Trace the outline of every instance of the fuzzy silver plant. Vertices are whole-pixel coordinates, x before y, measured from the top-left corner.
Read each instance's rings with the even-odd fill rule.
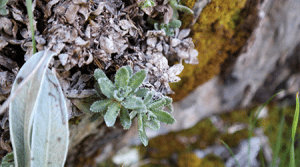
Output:
[[[175,118],[167,112],[163,110],[164,105],[172,111],[172,99],[166,96],[153,100],[155,92],[150,90],[146,88],[140,88],[145,79],[147,74],[147,70],[141,70],[133,74],[132,70],[130,66],[124,66],[118,70],[115,76],[115,82],[113,83],[107,77],[103,71],[99,69],[96,69],[94,75],[95,78],[98,82],[98,89],[98,93],[105,95],[105,99],[95,102],[91,105],[90,110],[96,113],[101,113],[104,117],[104,121],[108,127],[113,127],[119,114],[120,116],[120,120],[122,125],[124,129],[128,129],[131,127],[132,121],[136,116],[138,119],[138,132],[140,139],[145,146],[148,144],[148,139],[145,132],[145,127],[148,127],[154,130],[159,130],[160,126],[160,122],[171,124],[175,123]]]

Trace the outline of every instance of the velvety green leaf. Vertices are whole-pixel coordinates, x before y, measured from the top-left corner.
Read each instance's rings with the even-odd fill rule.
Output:
[[[6,5],[7,4],[9,0],[0,0],[0,7],[2,7]]]
[[[120,117],[121,123],[124,129],[129,129],[131,127],[131,123],[132,123],[130,118],[129,113],[127,109],[123,107],[121,107]]]
[[[150,90],[146,88],[141,88],[137,90],[134,94],[139,97],[145,97],[146,96],[148,91]]]
[[[121,96],[118,90],[114,90],[113,94],[113,98],[119,102],[123,101],[124,97],[123,97],[121,93]]]
[[[154,23],[154,26],[155,30],[159,30],[159,23],[155,22],[157,23]]]
[[[166,103],[165,99],[163,98],[159,98],[161,99],[158,99],[153,102],[149,104],[148,108],[151,109],[157,109],[163,107]]]
[[[9,13],[7,9],[6,10],[5,6],[1,7],[0,8],[0,15],[7,15]]]
[[[90,109],[92,112],[97,112],[97,113],[105,111],[108,107],[113,101],[110,99],[104,99],[106,100],[102,100],[94,102],[91,106]]]
[[[143,107],[133,109],[139,113],[143,113],[146,114],[147,112],[147,108],[144,104]]]
[[[125,108],[130,109],[142,108],[144,105],[143,101],[142,99],[138,97],[137,97],[132,96],[128,97],[121,103]]]
[[[123,68],[120,68],[117,72],[115,76],[115,85],[117,88],[121,88],[127,86],[129,79],[130,75],[126,67],[121,67]]]
[[[147,112],[148,118],[148,120],[155,118],[156,120],[157,116],[150,110],[146,110],[149,112]]]
[[[115,88],[112,82],[106,77],[107,78],[100,78],[99,77],[98,82],[100,86],[100,88],[102,93],[109,98],[111,98],[112,100],[113,96],[113,95]]]
[[[135,91],[144,81],[146,77],[147,73],[147,71],[145,70],[141,70],[137,72],[132,76],[131,77],[129,81],[128,86],[130,86],[132,89],[132,91]]]
[[[131,120],[136,116],[138,112],[136,111],[132,111],[129,115]]]
[[[112,102],[110,106],[109,104],[106,114],[105,113],[104,118],[105,122],[108,127],[112,127],[115,123],[117,117],[119,113],[121,106],[119,103],[115,102],[113,102],[113,104]]]
[[[193,10],[185,6],[181,5],[176,5],[176,9],[177,9],[188,14],[193,14],[194,13]]]
[[[130,65],[128,65],[124,67],[126,68],[128,72],[130,77],[131,77],[133,72],[132,73],[132,69]]]
[[[124,100],[123,99],[129,95],[132,90],[129,86],[124,86],[126,87],[122,87],[117,90],[114,91],[114,98],[118,101],[120,102]]]
[[[14,157],[13,152],[6,154],[2,159],[0,166],[1,167],[14,167],[15,166],[14,163]]]
[[[150,128],[151,128],[151,129],[156,131],[160,129],[160,122],[158,120],[154,119],[149,119],[151,120],[146,121],[146,126]]]
[[[145,132],[145,127],[143,117],[143,115],[139,113],[138,116],[138,131],[139,137],[144,146],[147,146],[148,144],[148,138]]]
[[[66,160],[67,153],[68,149],[69,136],[68,123],[68,114],[66,102],[62,90],[56,77],[54,73],[47,68],[46,77],[42,79],[41,90],[37,98],[36,104],[33,109],[34,117],[32,128],[31,146],[30,161],[30,166],[48,166],[49,163],[53,166],[63,166]]]
[[[101,78],[107,78],[106,74],[100,69],[96,69],[94,72],[94,76],[97,81]]]
[[[11,102],[9,108],[9,118],[10,136],[12,144],[14,150],[15,162],[16,166],[26,166],[26,162],[30,162],[30,150],[29,146],[31,139],[31,134],[32,126],[34,115],[33,109],[36,103],[38,95],[42,91],[41,86],[42,81],[45,76],[46,70],[51,59],[54,54],[51,52],[41,51],[31,56],[22,67],[18,73],[12,87],[11,94],[15,92],[22,80],[23,80],[32,73],[39,63],[41,61],[42,64],[30,80],[30,81],[23,86],[22,89],[15,98]],[[48,93],[45,95],[49,96]]]
[[[156,115],[157,119],[158,120],[164,123],[169,124],[174,124],[176,121],[173,116],[166,112],[162,110],[156,109],[151,109],[152,112]]]
[[[165,96],[166,103],[166,107],[171,111],[172,114],[173,111],[172,100],[173,102],[172,98]]]
[[[148,91],[146,96],[144,98],[144,104],[146,105],[151,101],[153,96],[154,96],[155,92],[153,91]]]
[[[180,28],[182,23],[181,22],[180,20],[171,20],[169,23],[170,27],[175,28]]]

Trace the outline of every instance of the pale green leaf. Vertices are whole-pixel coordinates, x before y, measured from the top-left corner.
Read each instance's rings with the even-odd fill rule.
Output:
[[[148,138],[145,132],[145,127],[144,122],[143,115],[139,113],[138,116],[138,131],[139,137],[144,146],[147,146],[148,144]]]
[[[10,135],[12,144],[14,151],[15,162],[16,166],[26,166],[26,162],[30,162],[30,142],[32,125],[34,116],[33,109],[36,103],[38,94],[42,91],[41,88],[41,83],[45,75],[46,70],[51,59],[54,53],[45,51],[42,51],[35,54],[28,60],[26,62],[19,71],[13,84],[11,94],[13,94],[23,80],[33,72],[35,68],[39,67],[35,74],[30,79],[28,83],[26,83],[18,94],[11,102],[9,108],[9,119]]]
[[[166,101],[166,106],[171,112],[172,113],[173,112],[173,108],[172,103],[173,99],[169,97],[166,96],[164,97]]]
[[[153,118],[147,121],[146,122],[146,126],[150,128],[151,128],[151,129],[156,131],[160,129],[160,122],[157,120]]]
[[[11,167],[15,166],[14,163],[14,157],[13,152],[6,154],[2,159],[0,166],[1,167]]]
[[[97,81],[99,80],[97,79],[103,78],[107,78],[106,74],[100,69],[96,69],[94,72],[94,76]]]
[[[100,88],[102,93],[109,98],[111,98],[112,100],[113,96],[113,95],[115,88],[112,82],[106,77],[107,78],[100,78],[99,77],[98,82],[100,86]]]
[[[131,97],[128,97],[121,103],[125,108],[130,109],[142,108],[144,105],[143,100],[141,98],[133,96],[129,96]]]
[[[108,105],[110,105],[113,101],[110,99],[107,99],[103,100],[97,101],[92,104],[90,108],[91,111],[99,113],[99,112],[103,112],[107,109]]]
[[[169,124],[174,124],[176,122],[173,116],[166,112],[162,110],[156,109],[151,109],[152,112],[156,115],[157,119],[158,120],[164,123]]]
[[[0,8],[5,6],[8,2],[10,0],[0,0]]]
[[[124,98],[128,96],[128,93],[129,95],[131,91],[132,93],[132,89],[128,86],[124,86],[126,87],[122,87],[117,90],[114,91],[114,95],[113,95],[116,100],[120,102],[123,101]]]
[[[7,15],[9,13],[5,6],[1,7],[0,8],[0,15]]]
[[[169,22],[169,26],[173,28],[180,28],[182,23],[181,22],[180,20],[172,20]]]
[[[193,14],[194,13],[193,10],[185,6],[181,5],[176,5],[176,9],[178,9],[180,11],[184,12],[188,14]]]
[[[131,120],[136,116],[138,112],[136,111],[132,111],[129,115]]]
[[[63,93],[58,81],[55,75],[47,68],[46,77],[42,78],[41,91],[38,95],[36,103],[33,109],[34,117],[32,129],[31,146],[30,162],[31,166],[49,166],[50,163],[52,167],[53,166],[63,166],[66,160],[67,153],[68,149],[69,136],[68,123],[68,114],[67,107]]]
[[[132,91],[135,91],[144,81],[146,77],[147,73],[147,71],[145,70],[141,70],[137,72],[132,76],[131,77],[129,81],[128,86],[130,86],[132,89]]]
[[[139,97],[145,97],[147,94],[149,90],[150,89],[145,88],[141,88],[137,90],[134,94]]]
[[[131,77],[133,72],[132,73],[132,69],[130,65],[128,65],[124,67],[126,68],[128,72],[130,77]]]
[[[160,108],[164,106],[166,102],[164,98],[159,98],[161,99],[158,99],[153,102],[149,104],[148,108],[151,109],[156,109]]]
[[[128,71],[126,67],[121,67],[123,68],[120,68],[117,72],[115,76],[115,86],[118,88],[122,88],[126,86],[127,86],[129,79],[130,76]]]
[[[144,104],[146,105],[151,101],[153,96],[154,96],[155,92],[153,91],[148,91],[146,96],[144,98]]]
[[[129,113],[127,109],[123,107],[121,107],[120,116],[121,123],[124,129],[129,129],[131,127],[131,123],[132,123],[130,118]]]
[[[105,122],[108,127],[112,127],[115,124],[117,116],[118,116],[121,106],[119,103],[115,102],[113,102],[113,104],[112,102],[110,106],[109,104],[106,114],[105,113],[104,118]]]

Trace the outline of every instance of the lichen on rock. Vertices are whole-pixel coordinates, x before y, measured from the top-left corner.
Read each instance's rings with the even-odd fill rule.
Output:
[[[175,94],[171,96],[175,101],[182,99],[190,92],[198,86],[212,78],[214,76],[222,72],[221,67],[226,67],[231,65],[225,60],[229,60],[240,52],[242,47],[246,42],[252,31],[257,21],[257,12],[256,8],[257,2],[252,2],[245,0],[211,0],[203,9],[198,19],[190,15],[182,15],[183,27],[191,27],[191,36],[195,45],[195,49],[198,51],[200,56],[198,56],[199,64],[195,66],[184,64],[185,67],[183,71],[179,76],[182,80],[177,83],[171,84],[171,87]],[[191,8],[196,4],[196,0],[190,0],[186,1],[182,1],[183,4]],[[195,24],[190,24],[195,20]],[[183,86],[185,89],[181,90]]]

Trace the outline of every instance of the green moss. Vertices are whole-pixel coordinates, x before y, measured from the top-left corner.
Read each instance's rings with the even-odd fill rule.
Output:
[[[194,153],[183,153],[179,155],[178,160],[178,167],[199,167],[201,165],[201,161],[203,161],[197,157]]]
[[[195,44],[195,49],[197,49],[199,53],[198,57],[199,61],[199,65],[191,65],[185,64],[184,70],[180,76],[182,80],[178,83],[170,84],[171,88],[176,92],[172,97],[174,101],[180,100],[199,85],[207,81],[220,72],[220,65],[223,64],[226,58],[237,53],[245,43],[250,34],[247,29],[246,31],[243,25],[243,21],[252,10],[244,10],[247,0],[212,0],[203,10],[199,18],[192,28],[191,36]],[[187,28],[193,18],[192,16],[183,15],[182,18],[186,18],[183,21],[183,28]],[[182,2],[182,4],[191,8],[192,8],[196,0],[189,0]],[[182,89],[183,86],[186,89]]]
[[[207,156],[202,159],[200,166],[211,167],[225,167],[225,164],[224,163],[220,158],[210,154],[210,155]]]
[[[202,159],[200,159],[193,153],[183,153],[179,155],[178,160],[178,167],[197,167],[201,166],[214,167],[225,167],[224,163],[220,158],[213,155],[208,155]]]
[[[238,131],[233,134],[228,134],[230,133],[221,134],[223,135],[219,138],[222,140],[231,148],[235,147],[239,144],[242,139],[244,139],[248,138],[249,131],[247,130],[249,129],[245,129]]]
[[[219,134],[218,130],[215,128],[209,119],[205,119],[197,124],[192,128],[175,133],[173,132],[166,135],[160,136],[154,138],[149,141],[149,145],[146,147],[140,147],[141,157],[147,157],[153,159],[159,160],[164,159],[169,159],[173,153],[181,153],[185,151],[190,150],[197,148],[204,148],[210,145],[214,144],[216,139]]]

